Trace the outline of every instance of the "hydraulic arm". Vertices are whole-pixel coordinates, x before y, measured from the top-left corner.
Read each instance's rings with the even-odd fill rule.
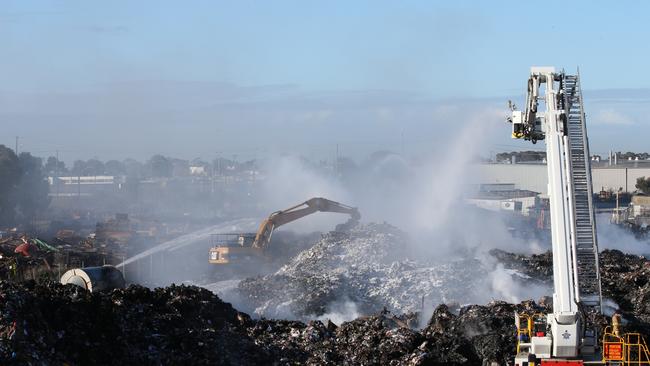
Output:
[[[254,234],[215,234],[219,239],[215,246],[210,249],[210,257],[209,262],[215,264],[243,263],[254,260],[264,254],[269,247],[272,235],[275,229],[285,224],[289,223],[316,212],[333,212],[346,214],[350,215],[350,220],[343,226],[351,226],[356,224],[360,218],[360,214],[357,208],[349,206],[323,198],[315,197],[295,206],[282,210],[274,212],[264,219],[260,225],[258,231]]]
[[[349,206],[323,198],[317,197],[308,200],[298,205],[279,211],[274,212],[262,222],[257,232],[252,246],[253,248],[266,249],[270,242],[273,231],[278,227],[319,211],[322,212],[333,212],[349,214],[353,222],[357,221],[361,218],[357,208]]]

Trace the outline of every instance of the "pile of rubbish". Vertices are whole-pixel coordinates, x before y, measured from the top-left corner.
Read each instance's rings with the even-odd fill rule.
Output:
[[[548,251],[541,254],[536,254],[528,255],[511,253],[498,249],[493,249],[489,251],[490,255],[507,268],[516,271],[524,276],[526,276],[535,281],[544,282],[552,282],[553,266],[552,259],[552,253]]]
[[[166,364],[299,365],[483,365],[511,363],[515,352],[514,312],[540,313],[551,312],[549,298],[515,304],[481,299],[488,292],[489,278],[496,262],[508,275],[536,284],[550,284],[552,276],[552,258],[550,253],[527,256],[492,249],[490,260],[464,259],[436,263],[422,259],[412,260],[403,255],[408,239],[403,232],[387,224],[365,224],[345,232],[333,232],[323,235],[316,245],[300,253],[275,273],[228,284],[240,296],[238,302],[252,306],[237,310],[206,288],[185,285],[151,289],[135,285],[122,289],[92,293],[75,286],[46,281],[0,282],[0,365]],[[604,250],[600,257],[604,297],[619,306],[628,329],[650,334],[650,263],[645,257],[624,254],[614,250]],[[486,301],[487,305],[459,305]],[[485,263],[494,264],[488,270]]]
[[[102,364],[257,364],[270,356],[245,334],[243,325],[251,321],[248,316],[233,309],[231,305],[223,302],[207,290],[197,287],[173,286],[151,290],[138,286],[101,293],[92,293],[73,285],[63,285],[52,282],[37,283],[30,280],[20,284],[0,281],[0,364],[77,365]]]
[[[101,265],[114,260],[111,252],[101,251],[94,247],[92,239],[64,236],[57,236],[47,241],[37,237],[31,237],[26,234],[14,234],[5,238],[0,239],[0,279],[18,281],[43,278],[58,278],[61,272],[73,267]]]
[[[605,250],[600,253],[599,260],[604,304],[612,309],[605,309],[606,312],[620,311],[630,327],[650,335],[650,261],[644,256],[625,254],[617,250]],[[510,253],[493,249],[490,253],[508,268],[515,270],[528,276],[534,281],[545,282],[552,282],[552,252],[528,256]]]
[[[44,271],[49,271],[54,261],[54,254],[60,250],[38,238],[30,238],[25,235],[13,235],[0,240],[0,278],[5,279],[23,279],[29,276],[34,278]]]
[[[623,311],[623,315],[633,321],[636,327],[642,329],[646,334],[650,334],[650,261],[644,257],[635,255],[625,254],[617,250],[604,250],[600,256],[600,265],[602,277],[603,296],[613,300]]]
[[[319,242],[299,254],[273,274],[245,279],[239,283],[238,294],[246,308],[241,309],[262,317],[290,319],[336,318],[337,313],[344,315],[343,320],[349,320],[361,314],[372,314],[384,309],[396,313],[419,312],[427,305],[453,302],[470,303],[485,302],[487,270],[479,260],[470,258],[436,263],[422,259],[415,260],[404,257],[409,239],[405,233],[387,224],[363,224],[344,232],[331,232],[323,235]]]
[[[311,321],[307,324],[295,321],[283,321],[261,320],[254,322],[248,333],[260,343],[283,349],[283,354],[279,360],[281,364],[293,363],[315,365],[435,365],[504,364],[514,358],[515,346],[513,327],[515,311],[545,311],[533,302],[526,302],[516,305],[499,302],[493,302],[485,306],[475,305],[452,309],[444,305],[438,306],[426,326],[421,331],[406,327],[404,317],[397,317],[386,311],[344,323],[338,327],[331,322]]]
[[[438,306],[426,326],[419,331],[408,326],[414,324],[412,315],[395,315],[385,311],[338,325],[316,320],[307,323],[287,320],[255,320],[236,310],[206,289],[192,286],[172,286],[153,290],[133,285],[125,289],[91,293],[73,285],[28,281],[20,284],[0,281],[0,364],[76,365],[93,364],[236,364],[243,365],[266,364],[306,364],[317,365],[362,364],[366,365],[479,364],[485,361],[502,363],[512,358],[514,352],[513,315],[515,311],[538,311],[543,310],[532,302],[513,305],[502,302],[451,308],[444,305]]]

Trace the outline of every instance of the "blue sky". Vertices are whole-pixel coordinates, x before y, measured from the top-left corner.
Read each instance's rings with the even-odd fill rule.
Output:
[[[502,135],[496,122],[508,98],[523,99],[528,70],[531,65],[554,65],[572,71],[579,65],[585,91],[593,152],[603,152],[609,149],[648,151],[650,76],[647,72],[650,32],[647,22],[650,3],[641,1],[540,2],[330,1],[185,1],[22,1],[4,1],[0,13],[0,36],[3,41],[0,92],[0,142],[13,147],[14,136],[21,136],[21,148],[45,156],[58,149],[66,160],[93,157],[104,159],[132,156],[143,159],[157,152],[189,158],[211,158],[217,150],[227,154],[262,154],[267,151],[298,152],[313,157],[330,157],[336,143],[347,153],[361,155],[377,148],[400,149],[402,137],[412,153],[426,150],[454,134],[455,126],[482,115],[494,121],[484,125],[491,140],[482,142],[485,152],[531,147],[508,140],[507,125]]]

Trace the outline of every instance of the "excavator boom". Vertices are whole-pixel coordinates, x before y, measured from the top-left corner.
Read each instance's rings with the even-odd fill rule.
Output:
[[[267,248],[270,242],[273,231],[277,228],[285,224],[289,223],[316,212],[332,212],[348,214],[351,216],[351,220],[356,222],[361,218],[357,208],[345,205],[334,201],[319,197],[308,200],[298,205],[279,211],[274,212],[266,219],[262,223],[259,228],[254,241],[251,247],[263,249]]]
[[[320,197],[314,197],[302,203],[289,208],[271,213],[267,218],[263,220],[251,243],[252,234],[242,234],[237,236],[235,245],[224,245],[220,243],[216,246],[210,249],[210,263],[219,264],[224,264],[236,262],[240,258],[249,258],[258,257],[268,249],[272,235],[275,229],[281,226],[317,212],[329,212],[342,213],[350,215],[350,220],[346,223],[346,227],[354,224],[360,220],[360,214],[357,208],[353,207]],[[218,234],[221,236],[232,236],[235,234]]]

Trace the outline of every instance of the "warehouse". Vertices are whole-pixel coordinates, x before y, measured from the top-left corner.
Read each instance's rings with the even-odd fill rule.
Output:
[[[528,190],[546,194],[547,177],[546,164],[540,163],[526,163],[506,164],[482,163],[472,167],[477,173],[475,184],[498,184],[509,183],[514,184],[516,189]],[[594,192],[622,189],[623,192],[634,192],[637,178],[642,177],[650,177],[650,161],[626,161],[615,165],[610,165],[606,162],[592,162],[592,184]]]

